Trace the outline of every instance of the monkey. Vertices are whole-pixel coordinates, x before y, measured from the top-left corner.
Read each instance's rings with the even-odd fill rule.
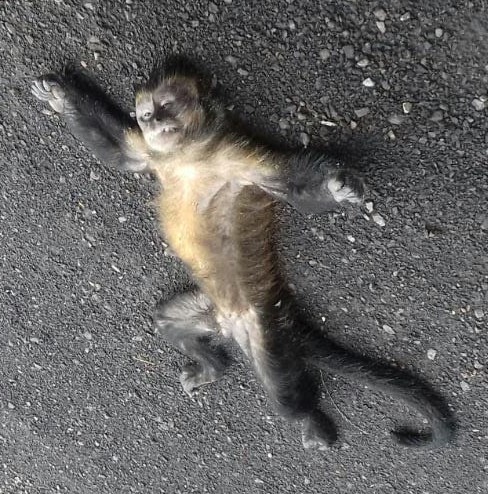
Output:
[[[154,313],[154,332],[192,360],[181,369],[180,381],[184,392],[191,396],[202,386],[218,380],[224,373],[228,363],[217,337],[222,336],[235,340],[251,364],[278,414],[301,427],[304,448],[324,450],[336,443],[338,435],[335,423],[321,407],[317,372],[322,370],[344,376],[399,398],[429,420],[431,430],[423,432],[404,427],[391,432],[394,440],[401,445],[427,448],[444,445],[454,438],[455,422],[443,399],[423,380],[395,367],[356,353],[335,343],[303,316],[284,276],[277,250],[277,204],[286,202],[304,214],[334,211],[346,204],[361,206],[365,186],[359,175],[325,153],[314,150],[280,149],[242,131],[234,122],[203,71],[187,58],[175,56],[157,65],[145,83],[135,89],[135,120],[85,76],[68,71],[40,76],[31,85],[33,95],[63,117],[72,133],[88,146],[99,159],[120,170],[153,173],[162,187],[157,206],[162,232],[173,253],[183,262],[193,276],[195,288],[158,303]]]

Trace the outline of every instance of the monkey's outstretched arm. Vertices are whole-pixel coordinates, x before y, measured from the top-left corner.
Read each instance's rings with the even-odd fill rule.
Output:
[[[266,191],[282,200],[287,202],[303,213],[321,213],[338,209],[339,203],[346,202],[359,204],[363,201],[364,189],[363,182],[353,171],[340,168],[336,161],[317,151],[302,151],[293,154],[283,160],[281,177],[271,184],[263,186]]]
[[[40,77],[33,82],[31,89],[32,94],[41,101],[47,102],[54,111],[62,115],[73,133],[77,137],[92,150],[99,159],[119,169],[134,171],[142,171],[146,166],[143,158],[134,154],[126,143],[126,137],[129,130],[138,131],[137,124],[87,77],[76,74],[66,75],[48,74]]]

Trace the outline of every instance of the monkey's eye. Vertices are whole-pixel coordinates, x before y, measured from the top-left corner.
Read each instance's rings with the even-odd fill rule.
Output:
[[[142,117],[144,120],[148,120],[152,115],[152,112],[150,111],[145,111],[142,116]]]
[[[169,101],[166,101],[161,103],[161,108],[166,110],[171,108],[173,106],[173,102]]]

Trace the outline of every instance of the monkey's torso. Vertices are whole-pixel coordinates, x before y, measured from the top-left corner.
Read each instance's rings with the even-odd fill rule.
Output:
[[[246,149],[223,143],[210,159],[199,149],[189,148],[176,155],[154,164],[154,169],[162,184],[163,189],[159,202],[160,219],[165,238],[176,255],[188,266],[201,289],[211,299],[218,315],[229,318],[246,312],[255,306],[259,293],[269,298],[271,289],[279,282],[276,255],[273,242],[274,212],[274,202],[271,197],[253,184],[259,176],[261,182],[264,176],[272,180],[275,172],[272,164],[262,155],[248,154]]]

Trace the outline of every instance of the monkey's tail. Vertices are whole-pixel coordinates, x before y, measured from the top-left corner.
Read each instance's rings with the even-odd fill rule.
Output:
[[[431,432],[418,432],[407,427],[403,427],[391,432],[395,441],[404,446],[424,448],[435,448],[447,443],[453,439],[455,432],[455,421],[444,400],[427,384],[406,372],[349,351],[330,341],[314,339],[313,343],[309,341],[308,360],[312,365],[360,382],[374,389],[382,391],[403,401],[426,417],[429,421],[431,428]]]

